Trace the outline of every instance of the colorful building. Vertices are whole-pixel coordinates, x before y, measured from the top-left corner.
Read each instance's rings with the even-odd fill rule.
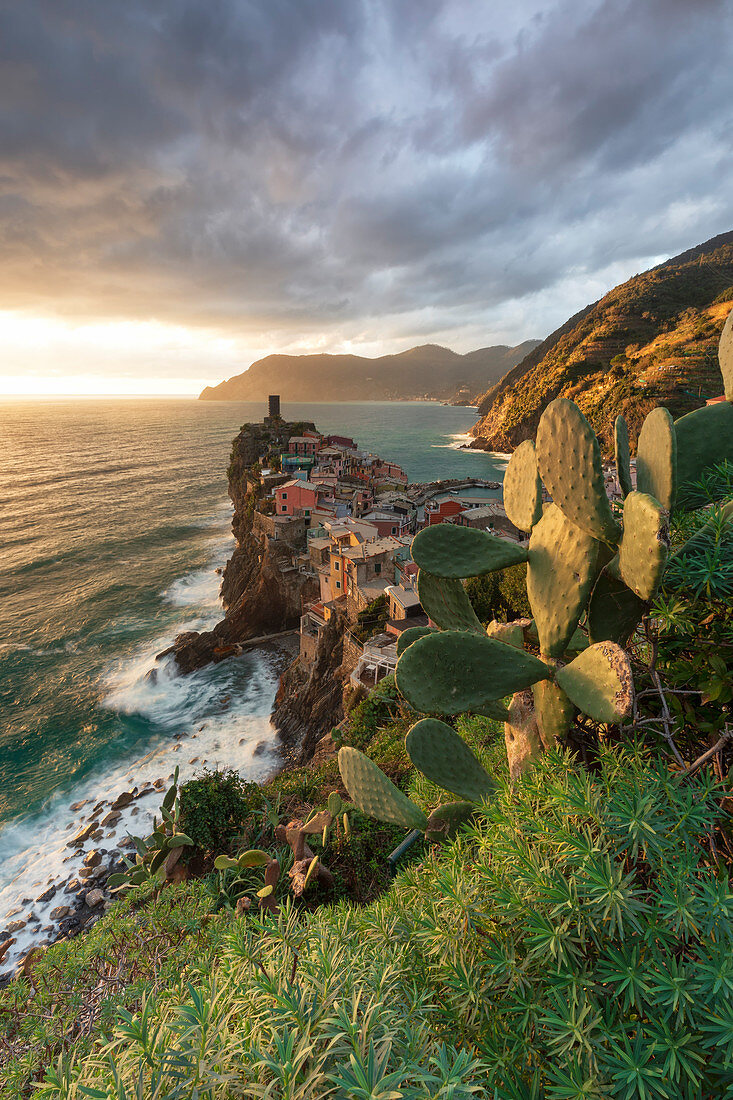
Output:
[[[302,514],[308,519],[318,504],[319,487],[298,479],[291,479],[275,489],[276,515],[295,515]]]

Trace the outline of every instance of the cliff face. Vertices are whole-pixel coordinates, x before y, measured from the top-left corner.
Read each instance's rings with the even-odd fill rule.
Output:
[[[262,401],[269,393],[279,392],[289,401],[332,401],[417,399],[427,396],[443,400],[456,399],[461,393],[464,403],[500,378],[535,346],[536,341],[530,340],[514,347],[503,345],[482,348],[464,355],[436,345],[425,345],[400,353],[371,359],[354,355],[271,355],[252,364],[248,370],[213,387],[208,387],[199,395],[201,400]]]
[[[346,619],[344,612],[335,612],[321,633],[313,662],[310,668],[298,657],[281,676],[272,719],[286,745],[290,747],[294,763],[301,764],[311,759],[319,740],[343,719],[343,690],[350,668],[344,664],[345,654],[344,638]]]
[[[245,425],[234,441],[229,469],[229,492],[234,505],[233,530],[238,544],[224,570],[221,593],[226,615],[211,631],[184,633],[175,640],[173,651],[181,672],[190,672],[212,661],[219,661],[235,653],[237,645],[250,639],[298,627],[303,603],[318,599],[318,581],[293,569],[291,564],[297,549],[284,541],[273,541],[253,528],[253,508],[256,498],[247,492],[246,476],[249,468],[271,445],[284,446],[296,427],[300,430],[310,425],[284,423],[276,429],[269,430],[260,425]]]
[[[549,402],[559,396],[574,399],[590,422],[607,453],[612,453],[612,425],[617,414],[624,413],[634,446],[643,419],[655,405],[664,405],[677,418],[722,392],[717,361],[717,345],[723,324],[733,301],[733,231],[717,237],[627,281],[571,318],[479,400],[480,421],[472,428],[475,448],[509,452],[525,439],[534,437],[541,413]]]

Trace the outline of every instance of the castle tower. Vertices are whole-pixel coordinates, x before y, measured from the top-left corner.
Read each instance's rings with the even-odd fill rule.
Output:
[[[269,395],[268,401],[269,405],[269,419],[276,419],[280,418],[280,395]]]

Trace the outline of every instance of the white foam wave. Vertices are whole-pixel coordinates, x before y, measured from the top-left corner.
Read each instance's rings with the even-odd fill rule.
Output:
[[[221,573],[235,546],[235,538],[228,531],[211,540],[213,552],[206,567],[195,570],[176,580],[163,591],[162,596],[167,603],[180,608],[195,609],[205,613],[206,626],[214,625],[220,616],[219,592],[221,584]],[[200,626],[195,629],[206,628]]]
[[[204,768],[235,768],[249,781],[261,781],[277,767],[277,734],[269,721],[278,677],[267,658],[255,651],[241,658],[208,667],[185,677],[177,674],[171,657],[155,664],[151,646],[130,661],[122,663],[110,672],[107,705],[124,713],[143,716],[159,727],[157,739],[144,754],[135,754],[78,784],[69,792],[55,794],[41,812],[11,823],[0,831],[3,859],[0,869],[0,928],[33,912],[38,919],[12,934],[17,938],[0,967],[10,972],[21,957],[51,929],[50,912],[59,905],[73,904],[73,897],[63,892],[66,881],[81,869],[84,856],[94,848],[109,854],[129,832],[146,835],[163,796],[159,790],[149,791],[124,808],[120,820],[106,829],[103,839],[87,840],[81,847],[72,850],[65,846],[92,807],[101,801],[111,804],[119,794],[163,779],[167,784],[178,765],[182,783]],[[37,897],[52,886],[57,890],[51,899],[38,903]],[[80,802],[87,804],[77,812],[69,808]]]
[[[67,842],[92,807],[102,800],[110,805],[121,792],[170,778],[178,765],[182,783],[204,767],[235,768],[249,781],[261,781],[278,766],[277,735],[269,720],[279,679],[269,658],[257,651],[180,676],[172,656],[155,659],[171,642],[171,635],[151,639],[131,657],[115,662],[104,678],[104,707],[147,720],[154,731],[145,752],[132,753],[63,793],[56,793],[41,811],[0,828],[0,931],[12,920],[25,920],[31,911],[39,919],[12,933],[16,940],[0,965],[1,971],[11,971],[26,951],[51,931],[50,913],[56,906],[74,904],[73,895],[63,893],[67,880],[81,869],[83,857],[94,848],[111,853],[130,830],[145,836],[162,799],[160,790],[148,791],[123,810],[119,821],[106,829],[103,839],[88,840],[78,849],[68,849]],[[178,579],[162,594],[165,601],[188,612],[174,631],[209,629],[221,616],[219,597],[220,576],[216,571],[231,553],[233,538],[223,530],[211,541],[215,549],[208,566]],[[47,902],[37,902],[37,897],[53,885],[57,891]],[[77,812],[69,807],[81,802],[86,806]]]

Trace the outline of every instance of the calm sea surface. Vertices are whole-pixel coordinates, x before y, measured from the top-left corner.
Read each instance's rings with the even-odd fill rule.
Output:
[[[75,401],[0,403],[0,913],[21,887],[33,850],[59,851],[59,831],[69,823],[68,803],[80,797],[101,797],[141,779],[167,775],[177,762],[185,779],[204,760],[237,766],[256,779],[272,768],[274,752],[252,755],[259,741],[275,746],[268,719],[277,680],[265,656],[255,653],[181,679],[167,660],[151,679],[154,658],[181,630],[208,627],[220,616],[217,572],[232,551],[226,471],[231,440],[243,422],[262,419],[262,405],[167,400]],[[503,463],[485,454],[455,450],[455,442],[475,420],[474,410],[425,403],[284,405],[286,418],[314,420],[320,429],[352,435],[362,446],[400,463],[413,481],[474,475],[500,477]],[[190,746],[181,753],[176,734],[196,735],[197,764],[189,764]]]

